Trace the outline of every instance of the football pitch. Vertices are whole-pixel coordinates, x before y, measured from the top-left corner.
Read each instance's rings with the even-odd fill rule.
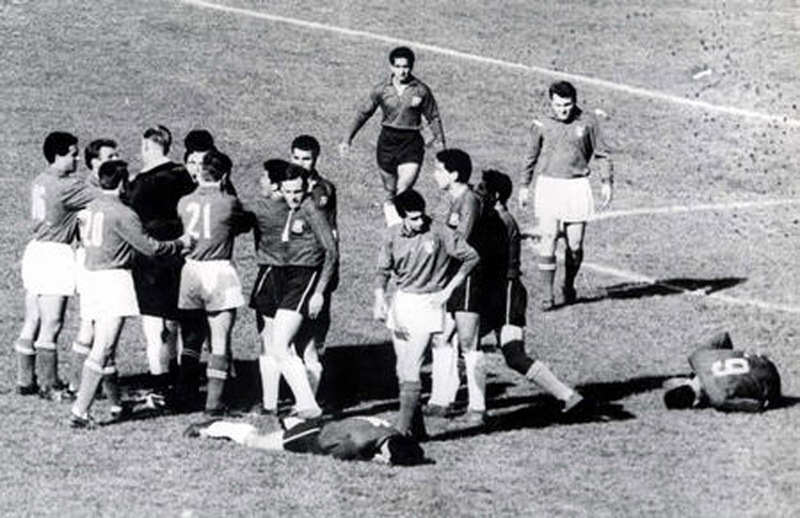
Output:
[[[800,143],[800,8],[791,0],[481,1],[255,0],[97,0],[0,0],[0,32],[4,47],[0,81],[0,167],[5,202],[0,206],[0,256],[6,272],[0,286],[0,512],[4,516],[769,516],[800,516],[800,264],[800,185],[797,155]],[[264,159],[287,156],[292,138],[306,132],[323,144],[319,170],[338,185],[342,283],[334,296],[327,382],[331,396],[347,412],[393,417],[396,391],[388,330],[370,319],[375,260],[382,224],[382,191],[374,162],[377,116],[360,131],[348,158],[335,153],[359,102],[388,71],[386,53],[401,42],[417,52],[416,75],[433,87],[449,144],[471,153],[476,169],[498,168],[518,180],[531,119],[546,114],[546,87],[555,78],[567,78],[578,87],[580,105],[599,114],[615,158],[616,190],[613,207],[589,226],[577,304],[546,313],[529,308],[526,346],[596,404],[584,418],[564,421],[553,409],[553,400],[507,368],[498,352],[489,355],[488,427],[472,429],[465,420],[429,419],[426,454],[434,463],[411,469],[317,457],[248,451],[229,443],[183,439],[181,432],[202,414],[151,415],[86,432],[68,428],[69,405],[14,395],[14,346],[24,312],[19,262],[28,237],[28,183],[46,166],[40,147],[48,131],[65,130],[79,136],[81,147],[101,136],[118,140],[123,158],[138,169],[141,132],[148,126],[166,124],[179,142],[190,129],[207,128],[234,162],[233,180],[240,194],[254,192]],[[666,411],[662,402],[662,381],[689,371],[686,357],[700,338],[718,329],[728,329],[736,346],[766,353],[781,369],[786,405],[759,415],[728,415],[713,411]],[[240,311],[232,342],[239,372],[235,389],[249,402],[259,397],[254,364],[259,346],[252,313]],[[147,366],[140,324],[133,320],[124,329],[118,356],[124,390],[131,394],[145,387]],[[248,292],[257,273],[251,237],[242,237],[236,245],[236,264]],[[77,301],[71,301],[60,342],[62,378],[69,375],[68,350],[77,328]],[[428,155],[417,186],[433,206],[438,195]],[[535,255],[523,249],[524,279],[535,301]],[[251,421],[264,431],[276,427],[276,421],[262,416]],[[533,223],[531,213],[512,207],[523,228]],[[93,411],[102,416],[108,404],[99,400]]]

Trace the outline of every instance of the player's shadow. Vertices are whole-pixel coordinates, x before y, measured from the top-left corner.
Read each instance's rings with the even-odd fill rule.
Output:
[[[605,287],[602,292],[587,296],[579,297],[573,304],[583,304],[596,302],[609,299],[637,299],[649,297],[664,296],[695,292],[709,294],[724,290],[745,282],[747,278],[735,277],[722,277],[724,278],[705,279],[679,278],[659,279],[653,282],[633,282],[621,283]]]

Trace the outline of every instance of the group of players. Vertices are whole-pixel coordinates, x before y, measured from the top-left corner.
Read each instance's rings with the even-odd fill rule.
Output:
[[[24,253],[22,267],[26,298],[25,320],[15,347],[18,359],[17,392],[72,400],[71,426],[92,427],[89,410],[100,386],[111,401],[112,419],[123,419],[128,410],[117,388],[116,348],[126,317],[141,315],[154,391],[146,403],[188,408],[198,396],[200,355],[208,343],[206,412],[213,415],[224,413],[223,391],[231,369],[231,332],[238,308],[246,304],[241,284],[231,261],[235,236],[253,230],[259,269],[248,305],[255,310],[263,348],[259,360],[263,394],[259,412],[277,412],[279,379],[284,378],[294,394],[296,417],[313,420],[323,413],[314,395],[323,369],[319,358],[330,323],[331,295],[338,283],[337,195],[335,186],[316,171],[321,145],[306,134],[292,141],[290,160],[266,160],[259,196],[240,201],[230,179],[232,163],[204,129],[186,135],[184,165],[168,159],[173,137],[163,125],[147,129],[142,136],[142,171],[131,175],[113,140],[93,140],[83,152],[88,175],[77,175],[78,140],[68,133],[52,132],[43,143],[48,168],[32,182],[31,214],[35,233]],[[400,408],[392,433],[419,439],[426,437],[423,415],[453,416],[460,379],[458,367],[461,354],[466,368],[469,422],[482,425],[486,417],[485,383],[480,337],[495,332],[507,365],[561,400],[566,413],[582,408],[583,396],[557,378],[545,363],[527,354],[523,335],[528,294],[520,278],[520,231],[507,206],[513,190],[511,178],[497,170],[485,170],[473,189],[471,157],[461,149],[447,148],[439,112],[430,88],[412,74],[415,56],[409,48],[398,47],[389,54],[391,74],[371,91],[339,148],[344,156],[357,132],[379,107],[384,115],[376,154],[386,198],[383,209],[388,227],[379,251],[373,313],[390,328],[397,359]],[[594,210],[588,163],[598,157],[604,207],[612,201],[613,170],[596,118],[578,108],[574,86],[558,81],[548,89],[552,115],[534,122],[518,200],[523,207],[536,169],[535,210],[539,233],[540,306],[544,312],[554,308],[555,251],[558,238],[566,238],[563,304],[575,301],[575,278],[580,267],[585,226]],[[58,380],[57,342],[68,298],[77,287],[81,297],[81,327],[72,347],[74,371],[69,387]],[[434,176],[442,192],[438,206],[429,217],[424,198],[414,188],[426,148],[438,143]],[[426,408],[421,405],[420,371],[427,347],[432,346],[432,392]],[[423,117],[434,137],[426,143],[422,137]],[[386,296],[391,279],[396,286],[390,302]],[[376,455],[384,441],[369,442]],[[79,237],[78,263],[72,244]],[[371,420],[353,424],[361,431]]]

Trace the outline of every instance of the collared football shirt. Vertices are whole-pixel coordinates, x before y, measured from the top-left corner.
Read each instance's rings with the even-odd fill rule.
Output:
[[[222,191],[219,184],[198,186],[195,191],[181,199],[178,204],[178,212],[183,224],[184,231],[197,240],[195,247],[187,257],[194,260],[204,261],[217,260],[230,260],[232,256],[234,240],[237,235],[249,230],[254,225],[254,217],[243,209],[237,197]]]
[[[77,212],[82,209],[98,195],[99,191],[91,186],[87,185],[83,177],[74,174],[64,175],[49,167],[32,181],[30,193],[31,197],[30,216],[33,222],[33,239],[40,241],[45,241],[66,244],[70,244],[76,239],[78,231]]]

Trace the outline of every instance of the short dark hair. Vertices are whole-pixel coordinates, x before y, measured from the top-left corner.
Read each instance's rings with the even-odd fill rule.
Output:
[[[116,141],[109,139],[98,139],[89,143],[84,150],[84,158],[87,168],[92,169],[91,161],[100,157],[100,149],[104,147],[114,148],[115,149],[118,147]]]
[[[387,440],[390,458],[389,461],[391,465],[409,466],[422,464],[425,460],[424,452],[418,441],[409,436],[398,433],[390,436]]]
[[[281,181],[281,183],[288,181],[294,180],[298,178],[302,179],[303,190],[307,187],[307,180],[308,172],[303,168],[297,165],[289,163],[286,167],[284,171],[284,177]]]
[[[556,81],[551,84],[548,91],[549,97],[552,99],[554,95],[558,95],[559,97],[572,99],[573,101],[577,102],[577,92],[574,86],[570,82],[564,81]]]
[[[112,190],[117,188],[122,183],[126,183],[129,175],[126,161],[120,160],[110,160],[102,164],[98,172],[98,179],[101,188],[105,190]]]
[[[43,153],[48,163],[52,164],[55,160],[56,156],[66,156],[69,152],[69,148],[73,145],[78,145],[78,138],[69,133],[65,132],[55,131],[46,136],[43,146]]]
[[[232,169],[232,161],[227,155],[215,149],[210,149],[203,155],[202,164],[202,175],[212,181],[220,181],[222,178],[230,173]]]
[[[665,406],[669,409],[687,409],[692,407],[696,398],[695,390],[687,383],[667,390],[664,395],[664,400]]]
[[[408,212],[425,212],[426,204],[422,195],[418,192],[412,189],[408,189],[394,197],[393,201],[398,214],[401,218],[405,218]]]
[[[161,147],[165,155],[169,152],[172,142],[172,136],[169,129],[162,125],[158,125],[155,127],[151,127],[145,130],[143,137],[144,139],[152,141]]]
[[[286,170],[290,163],[281,159],[268,159],[263,164],[263,169],[267,172],[270,182],[277,184],[281,183],[286,178]]]
[[[389,60],[390,64],[394,64],[395,59],[402,58],[407,59],[409,66],[413,68],[415,61],[415,56],[413,51],[409,48],[405,46],[401,46],[393,49],[389,54]]]
[[[512,194],[513,188],[513,184],[511,178],[507,175],[495,169],[490,169],[482,171],[482,179],[486,193],[491,195],[497,199],[500,203],[505,204]]]
[[[470,156],[462,150],[454,148],[450,148],[439,151],[436,156],[436,159],[443,164],[445,169],[449,172],[457,172],[457,181],[461,183],[468,183],[472,172],[472,164]]]
[[[184,146],[186,151],[186,155],[196,152],[205,152],[215,148],[214,138],[208,130],[202,129],[196,129],[191,131],[184,137]]]
[[[298,149],[306,151],[310,151],[315,158],[319,156],[321,148],[319,143],[317,139],[313,136],[304,134],[299,136],[294,139],[291,145],[291,150]]]

